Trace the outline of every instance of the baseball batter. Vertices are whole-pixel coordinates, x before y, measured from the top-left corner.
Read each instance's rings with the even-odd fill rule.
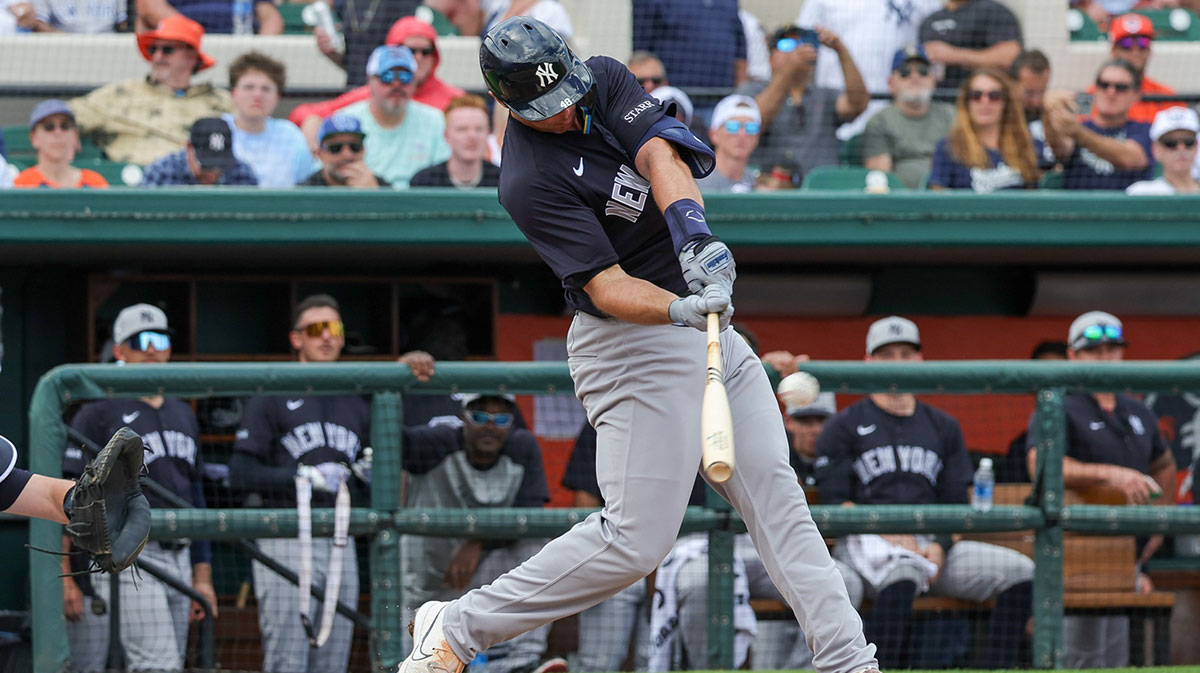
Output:
[[[516,569],[450,603],[428,602],[418,609],[414,622],[416,645],[400,668],[402,673],[457,672],[478,652],[528,630],[595,605],[653,571],[673,545],[701,459],[700,412],[706,365],[706,316],[711,311],[723,315],[721,343],[739,456],[732,479],[712,486],[739,510],[770,576],[788,602],[815,650],[815,668],[825,673],[876,671],[875,648],[863,638],[862,626],[812,518],[792,468],[777,403],[760,361],[728,324],[735,273],[729,249],[709,232],[695,179],[713,170],[714,154],[642,89],[625,66],[607,56],[580,61],[556,32],[529,17],[513,17],[490,29],[481,46],[481,66],[490,91],[510,112],[503,151],[500,200],[541,257],[560,278],[575,316],[567,338],[569,366],[576,390],[597,433],[597,477],[606,505]]]

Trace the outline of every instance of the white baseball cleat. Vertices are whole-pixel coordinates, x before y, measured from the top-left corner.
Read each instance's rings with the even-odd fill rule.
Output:
[[[461,673],[465,667],[465,663],[458,659],[448,645],[443,633],[443,614],[450,602],[430,601],[423,604],[417,611],[414,619],[410,626],[414,641],[413,651],[398,667],[397,673]]]

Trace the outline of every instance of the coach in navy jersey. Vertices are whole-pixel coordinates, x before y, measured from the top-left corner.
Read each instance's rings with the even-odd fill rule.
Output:
[[[1016,668],[1026,621],[1031,614],[1033,561],[1018,552],[994,545],[971,541],[955,542],[952,536],[904,535],[860,535],[840,541],[833,555],[853,567],[863,578],[867,594],[874,598],[874,610],[867,624],[867,635],[879,645],[881,663],[889,667],[909,667],[904,642],[915,596],[922,593],[979,601],[996,600],[980,665],[986,668]],[[932,504],[966,504],[973,469],[958,421],[944,412],[923,403],[910,393],[873,393],[828,421],[818,440],[815,467],[821,503],[893,505]],[[871,324],[866,342],[867,361],[922,361],[918,326],[906,319],[893,315]],[[895,558],[883,565],[866,561],[882,552]]]
[[[145,449],[145,464],[151,479],[200,508],[207,507],[202,490],[203,462],[200,452],[199,425],[191,407],[181,400],[159,396],[136,399],[105,399],[84,404],[72,420],[71,426],[100,447],[119,429],[126,426],[142,436]],[[148,575],[135,579],[133,568],[120,573],[121,601],[121,638],[130,670],[178,669],[183,667],[190,622],[203,618],[203,610],[187,597]],[[63,577],[64,610],[71,649],[71,669],[78,671],[104,670],[108,648],[108,614],[97,615],[92,603],[98,599],[108,602],[110,587],[106,580],[92,581],[93,594],[85,597],[73,577]],[[113,355],[118,363],[132,366],[165,363],[171,358],[171,332],[164,311],[150,304],[137,304],[121,310],[113,325]],[[182,540],[149,541],[139,559],[162,569],[206,597],[216,617],[217,603],[212,581],[210,542]],[[72,442],[65,450],[62,469],[65,476],[78,478],[91,457]],[[151,507],[173,507],[148,490],[145,494]]]
[[[1098,488],[1119,492],[1129,504],[1174,505],[1176,462],[1159,429],[1157,417],[1141,402],[1119,392],[1065,395],[1066,445],[1062,468],[1064,487],[1085,491]],[[1080,668],[1129,666],[1128,617],[1068,617],[1064,625],[1064,666]],[[1076,318],[1068,330],[1068,359],[1072,361],[1113,362],[1122,360],[1127,345],[1121,321],[1114,315],[1101,311],[1089,311]],[[1139,562],[1147,561],[1162,544],[1162,535],[1138,539]],[[1036,421],[1031,417],[1028,434],[1029,448],[1027,463],[1031,475],[1036,473]],[[1149,577],[1139,572],[1137,590],[1148,593],[1154,589]]]

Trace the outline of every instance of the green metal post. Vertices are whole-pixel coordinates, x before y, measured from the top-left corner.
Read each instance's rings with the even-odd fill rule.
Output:
[[[734,639],[735,631],[733,619],[734,598],[733,593],[734,533],[727,524],[709,530],[707,613],[709,617],[707,640],[708,669],[731,671],[734,667]],[[707,488],[706,507],[712,511],[728,512],[732,509],[730,505],[713,490]]]
[[[1038,497],[1045,517],[1045,525],[1036,529],[1034,554],[1035,568],[1033,592],[1034,633],[1033,638],[1033,665],[1039,668],[1060,668],[1063,654],[1062,632],[1064,615],[1062,565],[1063,533],[1060,517],[1062,506],[1063,484],[1062,461],[1065,449],[1065,427],[1064,388],[1055,387],[1038,390],[1035,420],[1037,443],[1037,462],[1034,479]]]
[[[62,609],[62,584],[59,558],[30,549],[31,614],[33,641],[33,670],[41,672],[56,672],[65,671],[69,651]],[[62,421],[64,395],[54,380],[43,377],[35,388],[29,408],[30,430],[29,461],[31,471],[51,477],[61,477],[61,459],[67,440],[65,427]],[[54,550],[61,550],[63,529],[61,525],[50,521],[35,519],[30,522],[30,546]]]
[[[402,605],[401,568],[399,532],[386,528],[373,537],[370,544],[371,570],[372,639],[374,643],[374,664],[378,670],[395,670],[403,657],[401,629],[405,627]],[[381,512],[396,512],[400,506],[401,462],[403,415],[402,398],[398,393],[382,392],[375,395],[372,403],[371,440],[373,456],[371,498],[373,510]]]

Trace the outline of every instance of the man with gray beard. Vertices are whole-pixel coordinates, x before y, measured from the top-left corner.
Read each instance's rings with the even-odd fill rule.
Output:
[[[867,168],[896,173],[908,189],[916,189],[930,170],[936,144],[949,132],[955,113],[954,105],[932,101],[936,80],[928,56],[922,46],[908,46],[897,51],[893,57],[892,70],[888,80],[888,87],[894,102],[870,120],[864,132],[862,147],[864,163]]]

